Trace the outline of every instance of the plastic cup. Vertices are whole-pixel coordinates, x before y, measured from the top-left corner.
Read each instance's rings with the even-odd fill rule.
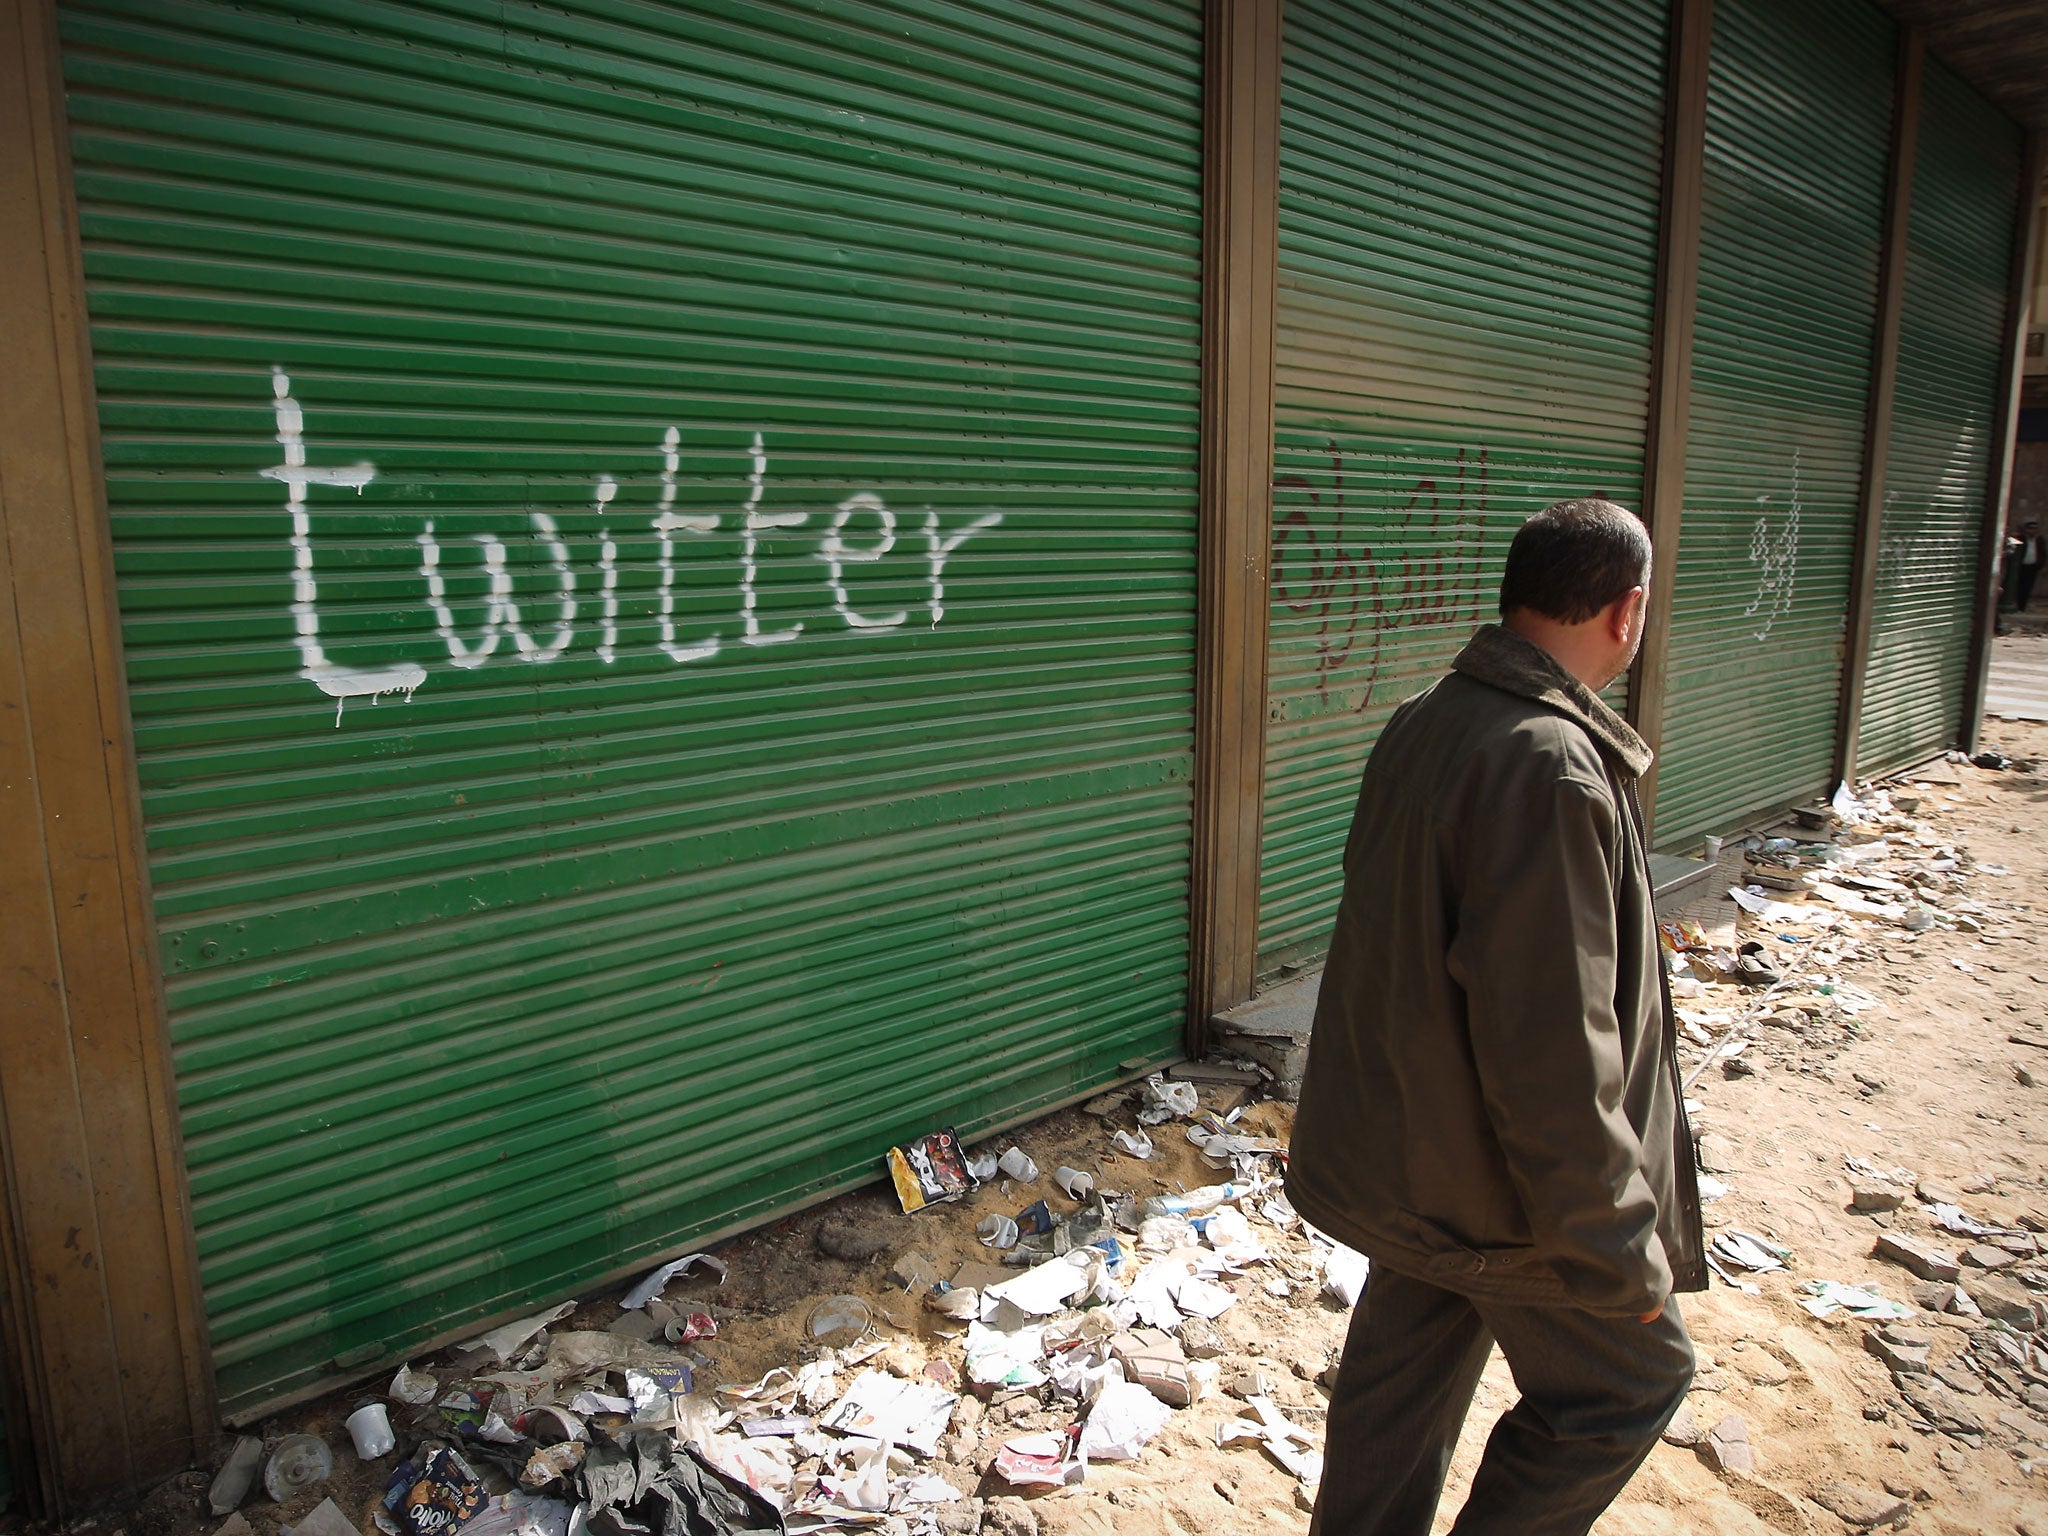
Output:
[[[1721,854],[1723,839],[1718,836],[1706,836],[1704,840],[1704,860],[1709,863],[1718,862]]]
[[[368,1403],[358,1408],[345,1421],[357,1454],[363,1461],[371,1461],[390,1453],[395,1447],[395,1439],[386,1408],[380,1403]]]

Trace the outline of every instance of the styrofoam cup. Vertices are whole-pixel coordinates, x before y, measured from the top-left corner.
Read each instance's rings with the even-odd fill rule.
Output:
[[[386,1408],[380,1403],[367,1403],[349,1415],[345,1422],[359,1457],[365,1461],[375,1460],[391,1452],[395,1447],[395,1439]]]

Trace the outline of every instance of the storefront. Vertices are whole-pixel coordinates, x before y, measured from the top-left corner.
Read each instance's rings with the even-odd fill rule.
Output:
[[[1614,696],[1662,747],[1655,836],[1673,848],[1824,789],[1845,761],[1893,766],[1967,735],[1986,527],[2009,455],[2017,198],[2040,174],[2033,140],[1866,0],[1611,0],[1574,8],[1323,0],[1117,0],[1112,5],[426,4],[403,0],[15,0],[0,47],[0,194],[35,214],[1,228],[0,336],[18,373],[0,408],[0,778],[0,835],[33,850],[0,884],[22,953],[2,996],[0,1368],[22,1487],[53,1512],[187,1464],[216,1428],[876,1177],[889,1143],[948,1124],[972,1135],[1075,1101],[1197,1047],[1205,1016],[1325,944],[1358,769],[1381,723],[1486,620],[1518,520],[1558,497],[1605,494],[1644,509],[1668,588],[1640,670]]]

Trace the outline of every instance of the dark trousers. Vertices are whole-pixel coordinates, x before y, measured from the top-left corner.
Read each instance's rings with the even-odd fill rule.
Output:
[[[2018,565],[2015,586],[2014,605],[2018,611],[2025,612],[2030,605],[2034,588],[2041,566],[2037,563],[2033,565]]]
[[[1310,1536],[1428,1536],[1459,1433],[1493,1343],[1498,1340],[1522,1395],[1494,1428],[1452,1536],[1583,1536],[1640,1465],[1683,1400],[1693,1375],[1694,1355],[1674,1301],[1654,1324],[1608,1319],[1571,1308],[1511,1306],[1466,1297],[1375,1264],[1350,1326],[1328,1412],[1324,1470]]]

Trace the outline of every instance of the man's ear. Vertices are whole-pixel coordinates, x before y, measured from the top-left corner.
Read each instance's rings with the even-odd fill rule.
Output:
[[[1638,584],[1615,600],[1608,610],[1607,623],[1610,638],[1618,644],[1626,644],[1632,640],[1635,628],[1640,623],[1647,600],[1647,588]]]

